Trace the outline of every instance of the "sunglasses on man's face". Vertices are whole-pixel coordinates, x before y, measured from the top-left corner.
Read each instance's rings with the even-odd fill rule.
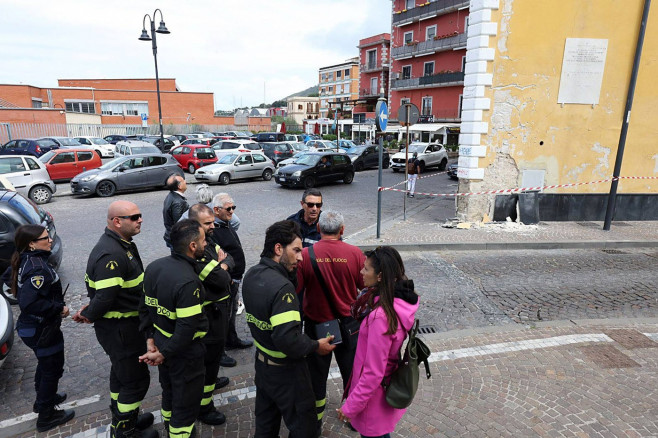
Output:
[[[310,208],[315,208],[313,207],[321,208],[323,204],[322,202],[316,203],[309,202],[305,202],[306,205]]]
[[[238,207],[235,205],[232,206],[224,208],[227,212],[230,212],[236,209]]]
[[[138,221],[141,217],[142,219],[142,214],[140,213],[137,214],[120,216],[115,216],[115,218],[128,219],[129,219],[132,221]]]

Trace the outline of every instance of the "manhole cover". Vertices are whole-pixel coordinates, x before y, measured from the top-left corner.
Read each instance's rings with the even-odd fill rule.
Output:
[[[435,327],[431,326],[421,326],[423,327],[419,327],[419,333],[423,334],[436,333],[436,331]]]
[[[592,222],[577,222],[578,225],[585,227],[598,227],[600,226],[596,223]]]
[[[624,354],[612,345],[589,345],[580,347],[579,348],[585,355],[590,360],[602,368],[610,369],[613,368],[621,368],[640,367],[640,365],[628,356]]]
[[[602,252],[609,254],[617,255],[620,254],[627,254],[629,253],[620,250],[614,249],[603,249]]]
[[[629,329],[619,329],[606,331],[604,333],[626,349],[645,348],[654,348],[658,347],[658,344],[643,334],[635,330]]]

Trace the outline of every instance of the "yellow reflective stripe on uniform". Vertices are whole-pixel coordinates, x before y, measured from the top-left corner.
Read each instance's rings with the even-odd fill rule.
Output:
[[[169,429],[169,434],[170,438],[185,438],[190,436],[192,432],[193,426],[194,428],[194,422],[192,425],[180,427],[175,427],[170,424]]]
[[[161,414],[163,421],[169,421],[171,417],[172,413],[172,412],[167,410],[161,409]]]
[[[198,278],[202,281],[206,280],[205,279],[215,267],[219,265],[219,262],[216,260],[211,260],[200,273]]]
[[[201,406],[205,406],[209,405],[212,400],[212,395],[211,393],[210,397],[204,398],[203,397],[200,404]]]
[[[254,339],[254,345],[259,349],[272,357],[281,358],[285,358],[287,357],[285,353],[276,351],[270,350],[264,347],[260,344]]]
[[[153,324],[156,329],[165,336],[167,337],[171,337],[172,335],[172,334],[164,330],[157,325],[158,324]]]
[[[326,402],[326,398],[323,399],[315,401],[315,406],[317,407],[321,407],[325,406]]]
[[[127,413],[133,411],[137,409],[141,406],[141,401],[129,404],[125,404],[118,402],[117,403],[117,410],[121,413]]]
[[[317,418],[318,422],[320,419],[321,421],[324,415],[324,411],[321,411],[323,412],[317,414]]]
[[[215,384],[214,383],[210,385],[205,385],[203,391],[206,392],[213,392],[215,388]]]
[[[292,310],[271,316],[270,320],[272,327],[294,321],[301,321],[300,315],[299,311]]]
[[[110,395],[112,400],[116,401],[117,400],[118,400],[119,393],[115,393],[111,392]]]
[[[228,299],[229,297],[230,299],[230,295],[228,295],[216,301],[219,302],[220,302]]]
[[[177,319],[177,315],[166,308],[159,305],[157,298],[146,296],[145,295],[144,300],[145,304],[152,307],[155,307],[158,315],[161,315],[173,320]]]
[[[119,286],[122,288],[132,288],[140,285],[143,281],[144,273],[142,273],[136,278],[132,280],[124,280],[120,277],[114,277],[106,279],[95,281],[91,280],[86,274],[85,276],[85,280],[91,288],[98,290],[115,286]]]
[[[202,312],[201,305],[197,304],[196,305],[184,308],[177,308],[176,311],[176,317],[178,318],[182,318],[189,317],[203,313]]]
[[[196,332],[193,337],[193,339],[201,338],[205,336],[208,333],[206,332]]]
[[[251,323],[255,325],[259,330],[272,330],[272,325],[267,322],[259,320],[249,313],[245,313],[245,316],[247,323]]]
[[[136,311],[124,312],[115,311],[112,311],[108,312],[101,317],[106,318],[124,318],[138,316],[140,312]]]

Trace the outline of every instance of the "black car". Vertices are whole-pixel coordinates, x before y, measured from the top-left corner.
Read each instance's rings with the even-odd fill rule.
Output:
[[[350,148],[347,152],[353,164],[356,171],[361,171],[367,168],[375,167],[376,169],[379,165],[379,159],[378,146],[371,145],[373,146],[358,146]],[[383,154],[382,169],[388,169],[390,162],[390,160],[388,151],[384,149]]]
[[[171,148],[175,146],[174,142],[167,138],[164,138],[164,147],[161,146],[161,140],[160,136],[145,136],[140,140],[153,144],[157,147],[164,153],[168,153],[171,149]]]
[[[263,142],[278,142],[285,141],[285,134],[280,132],[264,132],[256,134],[256,141],[260,143]]]
[[[123,135],[109,135],[102,138],[109,143],[114,144],[115,144],[120,141],[125,141],[129,139],[129,136]]]
[[[341,153],[326,153],[309,153],[296,160],[294,163],[279,169],[274,175],[276,182],[284,186],[311,188],[319,184],[342,180],[345,184],[349,184],[353,181],[354,175],[354,168],[348,155]]]
[[[260,143],[261,146],[265,155],[269,158],[276,164],[285,159],[290,158],[294,155],[295,151],[292,145],[284,142],[270,143],[266,142],[264,143]]]
[[[449,165],[447,169],[447,174],[451,179],[458,180],[457,172],[458,170],[458,165],[457,163],[453,163]]]

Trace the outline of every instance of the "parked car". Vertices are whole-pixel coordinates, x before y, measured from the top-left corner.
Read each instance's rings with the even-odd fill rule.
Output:
[[[440,171],[445,170],[448,163],[448,159],[447,152],[443,145],[438,143],[430,143],[416,142],[410,144],[408,158],[412,158],[413,153],[418,153],[418,157],[421,173],[426,168],[436,166]],[[390,164],[391,169],[395,172],[404,171],[406,166],[405,157],[405,149],[403,149],[391,157]]]
[[[161,140],[160,136],[146,136],[141,139],[142,141],[150,143],[157,147],[162,153],[168,153],[175,145],[173,141],[165,137],[164,140],[164,146],[161,145]]]
[[[283,142],[269,143],[260,143],[261,146],[265,155],[276,164],[281,161],[285,159],[291,158],[295,152],[293,147],[289,143]]]
[[[165,139],[169,139],[173,144],[175,146],[179,146],[181,143],[181,141],[174,135],[164,135]]]
[[[216,156],[220,159],[224,156],[228,154],[236,152],[240,150],[243,151],[262,151],[261,145],[251,140],[237,139],[230,140],[222,140],[215,143],[212,147],[215,152]]]
[[[124,135],[109,135],[102,138],[107,142],[112,144],[116,144],[120,141],[124,141],[129,140],[128,136]]]
[[[80,148],[74,149],[61,149],[50,151],[40,157],[38,160],[44,163],[50,177],[54,181],[67,181],[71,179],[76,175],[85,171],[97,168],[102,165],[101,159],[95,151],[91,149]]]
[[[379,168],[379,153],[378,146],[370,145],[372,146],[355,146],[349,149],[347,153],[348,153],[356,171],[361,171],[368,168],[374,167]],[[390,164],[390,159],[388,151],[384,148],[382,156],[382,168],[387,169]]]
[[[310,150],[309,149],[303,142],[288,142],[293,148],[295,152],[306,151]]]
[[[0,296],[0,367],[11,350],[14,342],[14,333],[13,314],[10,303],[4,296]]]
[[[200,135],[200,138],[211,138],[215,136],[215,134],[211,132],[207,131],[197,131],[192,134]]]
[[[305,143],[309,150],[313,151],[320,148],[329,149],[340,152],[345,153],[345,149],[339,148],[337,149],[336,145],[330,141],[326,140],[310,140]]]
[[[11,140],[5,144],[0,148],[0,155],[31,155],[38,157],[51,150],[59,148],[59,146],[55,141],[44,139],[18,139],[14,140]]]
[[[70,182],[72,194],[96,194],[102,197],[113,196],[117,191],[121,191],[153,187],[164,187],[169,176],[173,174],[184,176],[183,172],[180,168],[178,162],[171,156],[157,152],[152,154],[143,154],[118,157],[95,169],[84,172],[74,177]]]
[[[118,142],[115,146],[115,156],[125,156],[139,154],[147,154],[162,153],[159,148],[147,142],[139,140],[127,140]]]
[[[29,224],[36,224],[44,226],[48,231],[49,235],[53,241],[51,252],[47,262],[57,270],[62,260],[63,248],[61,239],[57,233],[53,217],[46,211],[24,197],[19,193],[11,191],[0,190],[0,273],[3,273],[9,267],[11,256],[15,250],[14,241],[14,232],[19,226]]]
[[[37,204],[43,204],[50,201],[53,193],[56,191],[56,187],[49,174],[46,166],[35,157],[30,156],[12,155],[2,155],[0,158],[0,175],[3,175],[14,187],[16,191],[27,197]]]
[[[201,144],[184,144],[175,148],[170,151],[171,156],[177,161],[182,169],[187,169],[192,174],[201,167],[211,164],[216,163],[218,159],[212,147]]]
[[[194,139],[189,139],[182,142],[181,145],[188,145],[192,144],[197,145],[204,145],[208,147],[211,147],[216,143],[222,139],[216,138],[192,138]],[[226,137],[229,138],[231,137]]]
[[[256,140],[258,143],[267,142],[278,142],[285,141],[285,134],[280,132],[264,132],[256,134]]]
[[[226,185],[232,180],[248,179],[253,178],[262,178],[266,181],[270,181],[275,170],[273,163],[262,152],[256,152],[248,151],[246,152],[235,152],[224,156],[215,164],[203,167],[195,172],[194,176],[197,181],[208,182],[217,182]]]
[[[455,161],[455,163],[450,164],[447,169],[447,175],[452,179],[457,180],[459,179],[457,175],[458,169],[458,165]]]
[[[283,186],[311,188],[319,184],[341,180],[346,184],[350,184],[353,180],[354,176],[354,168],[348,155],[339,153],[321,153],[313,152],[305,155],[298,159],[294,163],[278,169],[274,175],[276,182]],[[327,159],[330,164],[326,167],[322,161],[323,157]]]
[[[191,138],[197,138],[194,136],[189,135],[191,134],[173,134],[172,137],[175,137],[180,143]]]
[[[102,138],[97,137],[85,136],[73,138],[78,141],[81,145],[90,147],[102,158],[108,158],[114,157],[114,146]]]
[[[49,137],[43,137],[39,140],[51,140],[58,144],[60,148],[65,147],[72,147],[79,148],[82,144],[73,138],[69,137],[55,136]]]

